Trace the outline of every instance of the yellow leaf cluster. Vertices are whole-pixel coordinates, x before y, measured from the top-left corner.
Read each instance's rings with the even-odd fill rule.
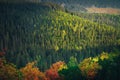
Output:
[[[95,58],[91,59],[93,58],[88,58],[84,60],[80,63],[80,69],[82,73],[82,75],[87,77],[88,78],[94,78],[96,75],[99,69],[100,70],[102,67],[97,63],[98,59],[97,57]]]
[[[68,69],[67,65],[63,64],[62,66],[61,64],[58,70],[59,71],[63,70],[64,69]]]
[[[102,60],[110,58],[109,57],[108,53],[103,52],[100,56],[101,61]]]

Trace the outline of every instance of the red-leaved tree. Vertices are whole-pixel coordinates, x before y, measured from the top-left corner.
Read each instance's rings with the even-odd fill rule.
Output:
[[[64,62],[60,61],[55,63],[50,67],[51,68],[47,70],[45,74],[46,74],[46,77],[50,80],[61,80],[63,79],[59,76],[58,71],[61,66],[65,64]]]

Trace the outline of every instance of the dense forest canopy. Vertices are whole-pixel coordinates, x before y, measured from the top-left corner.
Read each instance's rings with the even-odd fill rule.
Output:
[[[35,4],[31,3],[27,4],[16,4],[12,3],[14,4],[1,4],[0,7],[1,12],[2,12],[0,17],[1,30],[0,28],[1,41],[0,45],[2,51],[3,48],[7,48],[8,54],[6,54],[6,56],[9,61],[13,62],[20,67],[20,66],[24,66],[27,62],[32,61],[37,59],[42,62],[43,62],[47,64],[39,63],[39,67],[43,68],[47,68],[46,64],[48,66],[52,63],[58,60],[64,60],[67,62],[70,56],[74,56],[82,58],[77,58],[79,62],[80,61],[85,57],[97,55],[103,51],[112,51],[115,46],[117,47],[119,42],[120,37],[119,32],[120,34],[120,31],[116,26],[108,25],[105,23],[93,22],[75,15],[72,15],[63,11],[65,10],[51,3],[41,4]],[[115,21],[113,21],[113,24],[114,24],[118,23]],[[117,17],[113,16],[113,20]],[[13,56],[10,58],[8,57]],[[107,15],[110,16],[112,15]],[[92,18],[95,19],[97,18]]]
[[[73,0],[60,0],[62,1],[50,0],[59,3],[57,4],[49,2],[45,2],[41,0],[40,3],[7,3],[1,2],[0,5],[0,79],[5,80],[30,80],[31,78],[34,80],[91,80],[111,80],[120,78],[118,75],[120,72],[119,68],[120,50],[120,15],[108,14],[104,14],[82,13],[77,13],[71,12],[61,5],[63,3],[68,4],[73,2]],[[94,4],[97,0],[92,2],[91,0],[77,0],[73,3],[80,3],[79,1],[83,2],[88,1],[85,6],[90,6]],[[103,5],[101,0],[101,3],[99,1],[99,5],[96,4],[97,7],[102,3],[101,7],[105,5],[112,5],[112,1],[107,4],[107,0]],[[114,7],[119,7],[117,4]],[[113,72],[115,74],[111,76]],[[118,0],[113,1],[116,2]]]

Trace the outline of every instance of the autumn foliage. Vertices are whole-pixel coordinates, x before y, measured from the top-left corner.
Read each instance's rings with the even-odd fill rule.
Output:
[[[94,57],[93,60],[90,56],[90,58],[84,59],[80,64],[80,69],[82,73],[82,75],[89,79],[94,79],[98,72],[101,68],[101,66],[96,62],[98,61],[95,61]]]
[[[24,80],[47,80],[47,79],[44,74],[45,73],[40,72],[38,68],[35,66],[35,62],[30,62],[32,63],[29,63],[23,68],[19,70],[23,73]]]
[[[105,80],[115,80],[119,79],[119,76],[116,75],[120,73],[119,70],[120,70],[119,67],[120,67],[119,63],[120,55],[116,54],[110,54],[103,52],[103,53],[99,55],[100,56],[85,58],[78,66],[77,60],[73,57],[71,57],[67,65],[64,61],[59,61],[51,65],[49,69],[44,72],[41,72],[37,66],[35,66],[36,62],[30,62],[24,67],[20,69],[17,69],[15,65],[6,61],[6,60],[3,53],[1,53],[0,62],[0,80]],[[113,71],[116,70],[117,72]],[[114,73],[114,75],[111,74]],[[110,77],[105,77],[108,76]],[[115,64],[117,65],[114,65]],[[112,69],[113,68],[115,69]]]
[[[18,73],[20,72],[16,69],[15,65],[11,64],[12,63],[7,63],[5,59],[0,59],[0,80],[18,80],[20,78]]]
[[[53,69],[50,69],[46,71],[46,75],[49,80],[60,80],[60,79],[59,75],[57,71]]]
[[[66,64],[62,61],[60,61],[55,63],[49,68],[52,69],[53,69],[57,71],[64,65]]]
[[[18,72],[19,74],[19,70],[17,70],[14,64],[10,63],[7,62],[4,57],[5,53],[3,50],[1,53],[0,51],[0,80],[16,80],[20,79]]]
[[[46,71],[46,75],[49,80],[59,80],[63,79],[59,76],[58,71],[64,64],[65,66],[65,63],[61,61],[55,63],[50,67],[51,68]]]

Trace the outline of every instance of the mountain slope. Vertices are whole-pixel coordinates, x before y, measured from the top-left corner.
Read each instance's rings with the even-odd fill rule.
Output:
[[[99,7],[115,7],[120,8],[120,4],[119,6],[120,2],[119,0],[100,0],[102,1],[96,0],[59,0],[61,1],[55,0],[40,0],[43,1],[50,1],[48,2],[52,1],[51,2],[61,3],[70,4],[68,5],[75,4],[80,4],[82,6],[87,7],[94,6],[92,5]],[[113,6],[113,4],[114,4],[114,5]]]
[[[20,67],[24,66],[27,62],[35,60],[39,63],[38,64],[39,68],[43,70],[49,67],[50,64],[59,60],[63,60],[67,62],[70,56],[74,56],[77,57],[78,61],[82,60],[84,57],[93,56],[98,54],[103,51],[109,51],[113,50],[113,47],[118,46],[118,42],[120,38],[119,35],[119,31],[114,28],[114,27],[103,24],[99,24],[79,17],[74,15],[72,15],[69,13],[64,12],[64,10],[59,7],[56,7],[56,5],[49,3],[39,4],[27,3],[29,4],[26,3],[22,4],[4,4],[0,5],[0,49],[6,49],[6,57],[9,61],[14,63],[19,67]]]
[[[91,21],[96,22],[100,24],[104,24],[112,26],[118,29],[119,29],[120,25],[120,15],[107,14],[103,14],[91,13],[71,13],[77,15],[80,17]]]
[[[42,0],[40,1],[46,2],[46,1],[50,2],[54,2],[55,3],[60,4],[66,8],[68,8],[66,9],[72,12],[76,12],[78,13],[85,12],[94,12],[95,14],[95,12],[99,13],[103,12],[101,13],[109,13],[107,14],[111,13],[112,14],[114,10],[114,14],[120,14],[119,10],[120,11],[119,9],[120,7],[119,3],[120,5],[120,1],[118,0],[100,0],[102,1],[96,0],[59,0],[61,1],[57,0]],[[94,6],[95,7],[97,8],[93,10],[92,10]],[[106,11],[107,8],[108,11]],[[113,9],[108,9],[111,8]]]
[[[8,2],[9,3],[9,2],[12,3],[15,2],[15,3],[34,2],[34,3],[39,3],[39,2],[54,2],[54,3],[59,3],[59,4],[62,4],[63,3],[67,5],[68,8],[71,5],[74,7],[75,5],[72,5],[72,4],[78,4],[85,7],[90,7],[90,6],[93,6],[93,5],[97,7],[114,7],[114,8],[120,8],[120,5],[119,5],[120,4],[120,1],[119,0],[101,0],[100,2],[99,0],[13,0],[11,1],[11,0],[0,0],[0,2]],[[115,4],[113,5],[113,4]],[[77,5],[76,5],[77,6]]]

